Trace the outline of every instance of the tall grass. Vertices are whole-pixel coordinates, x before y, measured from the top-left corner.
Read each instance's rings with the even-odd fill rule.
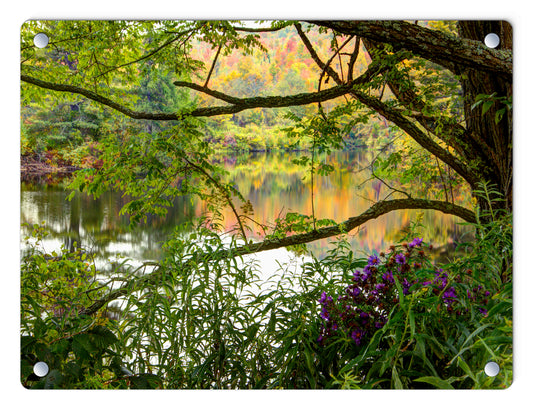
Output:
[[[178,233],[165,244],[165,257],[148,280],[139,280],[139,269],[111,273],[106,280],[81,251],[50,254],[40,247],[40,240],[45,234],[41,226],[35,228],[33,250],[22,262],[21,302],[22,344],[21,348],[22,382],[25,387],[48,388],[284,389],[353,388],[369,389],[436,388],[506,388],[512,383],[512,234],[511,215],[492,214],[489,222],[473,224],[478,236],[474,242],[460,245],[469,251],[449,264],[436,266],[431,261],[431,245],[417,239],[368,256],[355,255],[346,241],[340,239],[324,259],[309,258],[298,264],[280,265],[274,276],[265,279],[253,258],[237,256],[216,259],[211,256],[236,245],[235,241],[200,227],[187,237]],[[105,305],[95,315],[87,316],[78,313],[110,291],[113,281],[122,283],[122,296],[114,310]],[[51,372],[40,380],[32,372],[32,367],[40,359],[50,364]],[[483,369],[488,361],[498,362],[500,373],[494,377],[487,376]]]

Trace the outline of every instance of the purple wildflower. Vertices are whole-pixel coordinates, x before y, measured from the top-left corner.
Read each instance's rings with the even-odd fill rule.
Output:
[[[384,327],[384,326],[387,322],[387,317],[383,315],[380,315],[379,320],[375,322],[375,327],[379,329],[380,328]]]
[[[448,275],[440,269],[439,268],[435,274],[436,278],[435,276],[434,284],[438,286],[438,288],[442,290],[447,286],[448,282]]]
[[[403,294],[405,295],[409,294],[409,289],[411,286],[411,285],[407,280],[405,277],[402,283],[403,290]]]
[[[406,263],[406,259],[404,254],[400,253],[396,255],[395,258],[396,263],[403,265]]]
[[[411,243],[407,244],[412,248],[418,246],[422,244],[423,240],[422,238],[414,238]]]
[[[370,278],[372,274],[371,267],[370,265],[366,265],[363,270],[363,274],[361,278],[363,280],[361,281],[366,281]]]
[[[355,285],[350,285],[350,286],[346,288],[346,293],[350,296],[356,298],[361,292],[360,288]]]
[[[362,325],[366,325],[368,322],[369,314],[365,312],[361,312],[360,315]]]
[[[370,266],[374,266],[379,265],[380,261],[380,260],[378,256],[374,254],[375,255],[371,255],[368,259],[368,263]]]
[[[450,287],[444,292],[442,297],[444,300],[446,305],[450,306],[454,301],[457,296],[456,292],[454,287]]]
[[[391,271],[386,271],[382,276],[383,280],[387,281],[391,283],[394,283],[394,279],[393,275]]]
[[[363,336],[363,332],[361,329],[357,328],[352,332],[351,337],[359,347],[360,343],[361,345],[361,341]]]
[[[483,315],[486,316],[488,313],[488,311],[484,308],[478,308],[479,312]]]
[[[455,298],[457,295],[454,287],[451,287],[445,291],[443,295],[444,298]]]

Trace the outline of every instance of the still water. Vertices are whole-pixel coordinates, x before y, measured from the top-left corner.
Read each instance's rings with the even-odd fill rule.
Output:
[[[70,249],[75,242],[96,255],[101,262],[118,255],[136,261],[157,260],[162,256],[161,245],[176,228],[204,214],[207,208],[199,199],[185,196],[176,198],[166,217],[149,217],[147,222],[133,229],[128,228],[129,218],[118,213],[127,200],[118,192],[108,192],[96,200],[84,194],[77,194],[70,202],[66,198],[70,192],[57,186],[23,182],[21,186],[21,222],[31,224],[44,222],[51,234],[44,243],[46,251],[58,250],[62,244]],[[218,161],[228,172],[228,178],[251,203],[254,211],[251,217],[259,223],[274,226],[276,218],[291,212],[312,215],[311,181],[304,167],[290,162],[300,153],[254,153],[245,155],[220,157]],[[315,176],[314,191],[315,214],[317,218],[328,218],[340,222],[363,212],[376,201],[387,196],[387,188],[379,182],[369,180],[370,172],[367,167],[371,156],[366,151],[332,153],[327,159],[328,163],[334,166],[335,170],[327,176]],[[432,242],[436,247],[446,250],[453,241],[459,240],[466,230],[463,226],[457,225],[458,218],[435,211],[423,211],[409,210],[392,212],[366,224],[350,233],[349,239],[354,250],[361,256],[371,251],[384,249],[401,238],[401,231],[420,214],[424,228],[422,232],[424,240]],[[309,249],[318,257],[324,256],[329,246],[327,239],[308,245]],[[222,209],[226,231],[233,229],[236,223],[231,209]],[[262,234],[258,224],[251,237],[259,241]],[[271,255],[283,256],[284,250]],[[23,227],[23,238],[28,231]]]

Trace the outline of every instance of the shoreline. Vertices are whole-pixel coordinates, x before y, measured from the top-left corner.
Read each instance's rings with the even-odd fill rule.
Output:
[[[42,159],[36,155],[20,155],[20,179],[24,182],[49,182],[54,179],[59,178],[63,178],[70,175],[81,168],[61,160],[59,161],[51,161],[47,159]]]

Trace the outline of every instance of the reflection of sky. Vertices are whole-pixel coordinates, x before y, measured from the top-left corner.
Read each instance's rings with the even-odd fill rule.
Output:
[[[117,254],[136,260],[158,260],[161,256],[161,245],[176,227],[205,212],[205,205],[185,197],[178,198],[165,218],[150,218],[146,224],[129,231],[127,218],[118,213],[126,200],[117,193],[107,193],[97,200],[84,195],[76,195],[72,201],[66,201],[67,193],[61,189],[40,187],[30,187],[23,185],[21,191],[21,222],[32,224],[44,221],[51,234],[43,243],[47,251],[58,250],[62,244],[68,248],[75,242],[98,255],[99,263],[105,264],[107,259]],[[296,154],[279,154],[258,154],[241,159],[224,162],[229,173],[229,178],[252,204],[254,211],[250,218],[273,227],[277,217],[293,212],[312,215],[310,178],[305,178],[305,169],[290,162]],[[363,153],[338,153],[327,160],[336,168],[331,175],[315,178],[314,202],[316,218],[329,218],[341,222],[366,210],[378,197],[383,198],[385,194],[383,185],[368,183],[361,185],[369,176],[362,170],[367,160]],[[348,237],[353,249],[363,254],[384,249],[401,239],[400,231],[406,228],[419,212],[415,210],[391,212],[367,223],[349,233]],[[457,218],[437,212],[423,211],[421,237],[437,246],[457,240],[464,229],[455,224]],[[287,250],[278,250],[256,254],[262,270],[270,273],[278,267],[275,261],[279,257],[287,261]],[[325,256],[326,249],[330,248],[327,239],[308,244],[308,248],[319,257]],[[227,232],[236,226],[236,218],[228,207],[221,210]],[[251,239],[261,240],[262,228],[252,224],[253,230],[249,235]],[[23,235],[29,232],[23,228]]]

